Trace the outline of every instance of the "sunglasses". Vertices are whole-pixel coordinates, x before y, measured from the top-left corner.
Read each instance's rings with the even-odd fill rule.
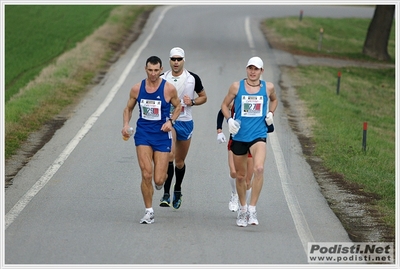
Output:
[[[183,58],[175,58],[173,57],[169,59],[174,62],[176,61],[180,61],[179,62],[183,60]]]

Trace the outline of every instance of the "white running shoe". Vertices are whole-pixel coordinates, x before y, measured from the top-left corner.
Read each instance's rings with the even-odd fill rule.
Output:
[[[146,209],[144,217],[140,220],[140,224],[149,224],[154,223],[154,212],[149,212],[151,211],[147,210]]]
[[[229,203],[229,210],[233,212],[236,212],[237,211],[239,207],[238,198],[238,194],[233,192],[232,191],[231,196]]]
[[[248,212],[249,216],[248,214],[248,224],[253,225],[258,225],[259,223],[257,217],[257,213],[256,211],[254,212]]]
[[[240,210],[239,210],[236,223],[237,223],[237,226],[242,227],[246,227],[248,223],[247,218],[248,214],[247,212],[243,212]]]

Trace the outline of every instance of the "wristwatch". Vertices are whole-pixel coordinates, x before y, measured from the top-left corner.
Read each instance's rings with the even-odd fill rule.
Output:
[[[193,106],[196,104],[194,99],[191,99],[192,105]]]
[[[169,119],[171,122],[172,126],[174,126],[176,121],[171,118]]]

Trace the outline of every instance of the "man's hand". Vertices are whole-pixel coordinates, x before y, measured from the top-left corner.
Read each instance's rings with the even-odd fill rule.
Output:
[[[266,117],[265,120],[265,121],[267,125],[268,126],[272,124],[273,124],[273,114],[272,112],[268,112]]]
[[[273,114],[272,112],[268,112],[266,117],[265,120],[267,127],[267,133],[270,133],[274,131]]]
[[[226,138],[224,134],[225,133],[220,132],[222,133],[218,133],[217,136],[217,140],[219,143],[220,144],[226,142]]]
[[[231,118],[229,118],[228,123],[229,128],[229,132],[233,135],[237,134],[240,128],[240,123]]]

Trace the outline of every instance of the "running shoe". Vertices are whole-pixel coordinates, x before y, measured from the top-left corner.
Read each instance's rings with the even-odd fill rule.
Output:
[[[231,196],[229,203],[229,210],[233,212],[236,212],[237,211],[239,207],[238,200],[238,194],[233,192],[232,191]]]
[[[248,215],[246,210],[246,212],[242,212],[241,210],[238,211],[237,222],[236,220],[237,226],[242,227],[246,227],[248,223],[247,219]]]
[[[169,207],[170,205],[170,194],[168,193],[164,193],[164,195],[161,199],[160,202],[160,206],[163,207]]]
[[[147,210],[146,209],[144,217],[140,220],[140,224],[149,224],[154,223],[154,212],[149,212],[151,211]]]
[[[257,217],[257,213],[256,211],[254,212],[248,212],[248,224],[253,225],[258,225],[259,223]]]
[[[182,201],[182,196],[181,191],[174,191],[173,206],[175,209],[179,209],[181,205]]]

